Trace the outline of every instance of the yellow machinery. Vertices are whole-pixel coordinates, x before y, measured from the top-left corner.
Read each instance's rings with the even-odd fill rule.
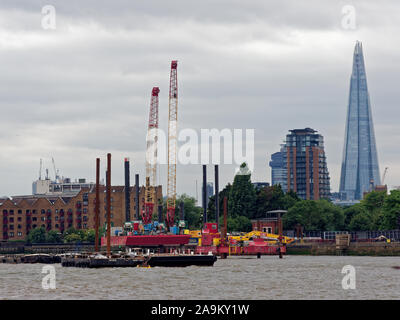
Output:
[[[274,243],[278,241],[279,235],[277,234],[268,233],[259,231],[251,231],[251,232],[237,236],[229,236],[228,239],[231,240],[243,241],[247,241],[251,240],[255,238],[262,238],[268,241],[268,242],[272,242]],[[283,236],[282,243],[287,244],[288,244],[294,241],[294,239],[289,237]]]

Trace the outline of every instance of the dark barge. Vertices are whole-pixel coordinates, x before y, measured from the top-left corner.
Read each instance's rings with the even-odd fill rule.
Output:
[[[79,256],[61,257],[61,265],[64,267],[97,268],[128,267],[176,267],[199,266],[212,266],[218,258],[214,255],[209,255],[173,254],[154,254],[154,255],[130,257],[113,257],[109,258],[105,257]]]

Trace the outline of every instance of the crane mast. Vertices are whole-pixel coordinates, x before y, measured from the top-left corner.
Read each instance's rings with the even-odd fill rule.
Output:
[[[177,117],[178,99],[177,76],[177,61],[173,60],[171,63],[170,82],[169,97],[169,107],[168,130],[168,172],[167,195],[167,212],[166,223],[168,227],[172,227],[174,223],[176,200],[176,168],[177,146]]]
[[[145,203],[142,215],[143,224],[147,224],[151,223],[154,209],[155,201],[155,188],[157,181],[157,147],[158,133],[159,111],[158,113],[159,105],[159,99],[158,95],[160,91],[158,87],[153,87],[151,94],[151,98],[150,107],[148,128],[146,142],[147,142],[146,153],[146,176],[145,199]]]

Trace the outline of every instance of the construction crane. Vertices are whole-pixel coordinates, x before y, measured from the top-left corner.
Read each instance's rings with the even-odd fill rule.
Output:
[[[159,105],[159,99],[158,95],[160,91],[158,87],[153,87],[151,94],[150,110],[149,117],[148,129],[146,141],[147,141],[146,154],[146,177],[145,198],[145,202],[144,207],[142,211],[142,218],[143,224],[147,225],[152,222],[152,218],[155,202],[155,188],[157,181],[157,147],[158,133],[159,111],[158,113]]]
[[[174,224],[176,200],[176,168],[177,146],[177,120],[178,98],[177,75],[177,61],[173,60],[171,63],[170,79],[169,98],[169,107],[168,130],[168,170],[167,193],[167,211],[166,224],[168,228],[171,228]]]
[[[42,160],[40,157],[40,161],[39,176],[39,180],[43,179],[42,178]]]
[[[56,169],[55,162],[54,158],[52,156],[52,161],[55,177],[55,181],[58,182],[59,182],[59,171],[60,170]]]
[[[384,185],[384,181],[388,170],[390,168],[386,167],[385,166],[384,172],[382,176],[381,184]]]

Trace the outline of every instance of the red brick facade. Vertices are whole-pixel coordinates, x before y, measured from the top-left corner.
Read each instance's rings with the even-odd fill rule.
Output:
[[[53,230],[63,232],[72,227],[76,229],[93,229],[95,222],[95,194],[94,190],[81,190],[77,195],[70,197],[55,197],[57,196],[23,198],[13,197],[12,199],[0,200],[0,240],[24,240],[31,229],[43,227],[48,231]],[[113,186],[111,196],[111,218],[112,226],[117,227],[122,227],[125,221],[125,188],[122,186]],[[105,202],[106,198],[105,187],[101,185],[100,190],[100,226],[103,226],[106,222]],[[133,221],[136,210],[135,195],[135,188],[131,187],[130,197],[131,209],[131,218]],[[139,193],[139,212],[141,212],[145,199],[145,188],[141,187]],[[156,200],[158,204],[162,201],[162,186],[156,187]]]

